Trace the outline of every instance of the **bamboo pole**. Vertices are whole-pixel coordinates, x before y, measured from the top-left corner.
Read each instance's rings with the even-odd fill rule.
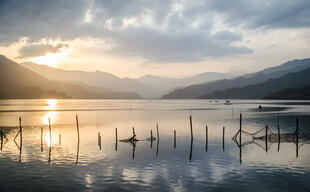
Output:
[[[239,136],[239,156],[240,164],[242,161],[242,141],[241,137],[242,131],[242,113],[240,113],[240,121]]]
[[[118,139],[117,127],[116,129],[115,127],[115,137],[116,135],[115,140],[115,151],[117,151]]]
[[[174,148],[176,148],[176,130],[174,130]]]
[[[98,144],[100,151],[101,149],[101,136],[99,131],[98,133]]]
[[[77,150],[76,161],[76,165],[78,165],[79,153],[80,138],[79,127],[78,119],[78,115],[76,115],[76,118],[77,132],[78,139],[77,144]]]
[[[190,163],[192,159],[192,153],[193,143],[193,139],[191,139],[190,152],[189,159]]]
[[[51,129],[50,118],[48,119],[49,125],[49,137],[50,135],[49,145],[51,148],[52,142],[52,136]]]
[[[223,128],[223,136],[222,140],[223,152],[225,151],[225,125]]]
[[[277,151],[279,152],[280,148],[280,138],[281,140],[280,135],[280,128],[279,123],[277,129],[278,127],[278,147]]]
[[[156,124],[157,134],[157,143],[156,156],[158,156],[159,152],[159,140],[160,142],[159,137],[160,139],[159,134],[159,130],[158,123]]]
[[[153,141],[153,137],[152,130],[150,131],[151,135],[151,143],[150,147],[152,148]]]
[[[49,125],[49,134],[50,138],[49,143],[49,156],[48,161],[50,164],[51,158],[51,153],[52,139],[51,129],[50,118],[48,119]]]
[[[1,147],[0,148],[2,152],[3,144],[3,131],[2,130],[0,131],[1,137]]]
[[[266,125],[265,134],[265,149],[267,153],[268,150],[268,125]]]
[[[158,123],[156,124],[157,134],[157,139],[159,142],[159,130]]]
[[[80,140],[80,135],[79,128],[78,115],[76,115],[76,119],[77,131],[78,139],[78,143]]]
[[[43,150],[43,127],[41,127],[41,153]]]
[[[19,130],[20,134],[20,150],[22,150],[22,128],[21,121],[21,117],[19,117],[19,124],[20,132]]]
[[[190,122],[191,136],[191,140],[193,140],[193,134],[192,121],[192,116],[190,116]]]
[[[207,153],[208,150],[208,126],[206,124],[206,144],[205,149]]]
[[[298,118],[296,118],[296,159],[298,156],[298,149],[299,145],[298,147],[299,135],[299,125]]]

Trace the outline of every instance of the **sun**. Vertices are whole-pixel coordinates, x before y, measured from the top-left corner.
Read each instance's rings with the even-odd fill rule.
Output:
[[[58,53],[48,53],[44,56],[40,56],[40,57],[33,58],[33,62],[40,64],[42,64],[50,66],[54,66],[59,65],[64,58],[64,56],[62,52]]]

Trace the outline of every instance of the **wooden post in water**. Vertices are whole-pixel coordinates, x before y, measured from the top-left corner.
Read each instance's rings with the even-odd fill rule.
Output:
[[[52,136],[51,129],[50,118],[48,119],[49,125],[49,137],[50,135],[49,143],[49,147],[51,147],[52,143]]]
[[[116,135],[115,140],[115,151],[117,151],[118,139],[117,127],[116,129],[115,127],[115,137]]]
[[[174,130],[174,148],[176,148],[176,130]]]
[[[97,137],[98,147],[100,144],[100,132],[98,132],[98,139]]]
[[[152,149],[153,137],[152,130],[150,131],[151,135],[151,146],[150,146]]]
[[[134,127],[132,127],[133,133],[134,138],[136,136],[135,132]]]
[[[299,130],[299,125],[298,118],[296,118],[296,132],[295,130],[296,134],[296,159],[298,156],[298,146],[299,134],[298,136],[299,132],[298,134]]]
[[[49,143],[49,156],[48,161],[50,164],[51,158],[51,153],[52,139],[51,129],[50,118],[48,119],[49,125],[49,134],[50,138]]]
[[[78,115],[76,115],[76,119],[77,131],[78,138],[78,142],[80,142],[80,137],[79,126],[78,119]]]
[[[278,151],[277,149],[278,153],[280,149],[280,138],[281,140],[280,135],[280,130],[279,123],[277,129],[278,127]]]
[[[21,117],[19,117],[19,124],[20,132],[19,130],[20,134],[20,151],[22,150],[22,128],[21,121]],[[20,153],[21,153],[22,152],[20,152]]]
[[[98,144],[100,151],[101,149],[101,136],[99,131],[98,133]]]
[[[159,150],[159,132],[158,123],[156,124],[157,134],[157,143],[156,156],[158,156]]]
[[[242,141],[241,137],[242,133],[242,113],[240,113],[240,121],[239,136],[239,154],[240,164],[242,161]]]
[[[59,145],[61,145],[61,134],[59,134]]]
[[[205,149],[207,153],[208,150],[208,126],[206,124],[206,144]]]
[[[1,147],[0,148],[2,152],[3,142],[3,131],[2,130],[0,131],[1,137]]]
[[[267,153],[268,150],[268,125],[266,125],[265,132],[265,149]]]
[[[41,152],[43,152],[43,127],[41,127]]]
[[[77,145],[77,149],[76,162],[76,166],[78,164],[79,154],[79,149],[80,139],[79,126],[78,119],[78,115],[76,115],[76,119],[77,131],[78,140]]]
[[[193,140],[193,134],[192,121],[192,116],[190,116],[190,122],[191,136],[191,140]]]
[[[192,157],[192,153],[193,143],[193,139],[191,139],[190,152],[189,160],[191,163]]]
[[[157,134],[157,139],[159,142],[159,132],[158,123],[156,124]]]
[[[223,136],[222,140],[223,152],[225,151],[225,125],[223,128]]]

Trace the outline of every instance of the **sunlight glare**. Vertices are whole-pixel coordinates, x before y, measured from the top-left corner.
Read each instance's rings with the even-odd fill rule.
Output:
[[[52,138],[52,142],[50,142],[50,134],[48,131],[44,138],[46,139],[44,139],[48,147],[49,147],[53,146],[56,142],[56,139],[54,133],[53,135],[53,131],[51,137]]]
[[[60,62],[64,59],[64,55],[63,52],[59,52],[61,53],[48,53],[44,56],[37,57],[33,59],[33,62],[40,64],[48,65],[49,66],[55,66],[59,64],[60,64]]]

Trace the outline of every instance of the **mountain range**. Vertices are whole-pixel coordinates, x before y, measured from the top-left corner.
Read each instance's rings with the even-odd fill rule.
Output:
[[[231,74],[207,72],[184,78],[167,78],[149,75],[138,78],[121,78],[109,73],[98,71],[92,72],[63,70],[33,63],[26,63],[18,64],[10,60],[4,56],[0,55],[0,99],[56,98],[108,99],[129,99],[152,98],[159,98],[161,94],[168,93],[162,96],[163,99],[213,99],[217,98],[238,99],[256,99],[260,98],[271,99],[275,99],[279,98],[284,99],[305,99],[309,97],[310,77],[310,59],[292,60],[278,66],[269,68],[253,73],[246,74],[235,78]]]
[[[251,85],[246,86],[241,88],[233,88],[227,89],[223,91],[215,91],[214,93],[203,96],[199,98],[206,99],[227,99],[225,98],[234,99],[246,99],[269,98],[273,98],[277,95],[283,90],[287,90],[289,88],[299,89],[310,85],[310,68],[308,68],[297,72],[292,72],[277,78],[272,78],[262,83]],[[278,92],[276,95],[275,92]]]
[[[163,96],[162,98],[167,99],[187,99],[204,98],[209,97],[215,92],[223,91],[227,89],[237,88],[241,88],[246,86],[258,84],[262,83],[270,79],[277,78],[281,77],[287,74],[301,71],[310,67],[310,59],[304,59],[300,60],[295,60],[289,61],[279,66],[275,67],[268,68],[258,72],[244,75],[231,79],[224,79],[212,82],[208,82],[206,83],[193,85],[183,88],[174,90],[170,93]],[[228,95],[228,91],[226,97],[226,98],[230,98],[233,96]],[[273,90],[269,90],[270,92]]]
[[[18,64],[8,59],[4,56],[0,55],[0,99],[21,99],[44,98],[77,98],[88,99],[92,98],[101,99],[137,99],[141,97],[135,93],[125,92],[115,92],[108,89],[89,86],[89,85],[73,82],[65,82],[53,81],[46,78],[30,70],[25,68]]]
[[[41,65],[34,63],[26,62],[28,63],[21,63],[22,66],[31,70],[51,80],[58,81],[68,81],[81,82],[92,86],[99,87],[107,88],[114,91],[129,92],[134,92],[140,95],[145,98],[159,98],[164,94],[169,92],[178,87],[188,86],[194,84],[208,82],[225,78],[232,78],[233,76],[229,74],[208,72],[199,74],[193,76],[182,78],[165,78],[156,76],[148,75],[136,79],[132,78],[121,78],[109,73],[103,72],[98,70],[94,72],[78,71],[72,71],[53,68],[45,65]]]

